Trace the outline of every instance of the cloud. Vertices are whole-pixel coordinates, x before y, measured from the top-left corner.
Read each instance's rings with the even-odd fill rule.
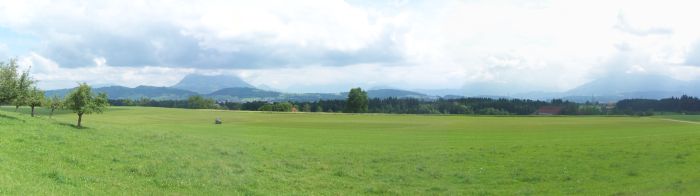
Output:
[[[39,4],[23,13],[11,12],[7,18],[23,18],[22,22],[6,21],[9,25],[35,35],[45,43],[37,52],[65,67],[77,67],[90,66],[94,58],[104,58],[110,65],[131,67],[148,66],[212,68],[258,68],[291,67],[313,64],[328,66],[342,66],[361,63],[390,63],[400,61],[402,57],[399,41],[394,36],[401,31],[388,22],[383,15],[374,14],[341,1],[304,1],[291,4],[285,1],[262,1],[257,3],[227,2],[212,2],[201,6],[198,1],[178,1],[174,3],[159,2],[137,3],[127,5],[118,3],[61,1],[48,4]],[[176,12],[184,8],[192,8],[191,11]],[[4,7],[1,11],[11,10],[15,7]]]
[[[628,33],[639,36],[662,35],[668,35],[673,33],[673,30],[668,28],[657,27],[641,28],[630,25],[623,13],[619,13],[617,18],[617,22],[614,27],[620,31]]]
[[[334,92],[347,91],[349,88],[356,87],[370,88],[378,86],[392,86],[397,88],[408,89],[459,88],[464,80],[465,76],[460,67],[446,66],[433,66],[417,65],[395,66],[386,66],[379,64],[356,64],[340,67],[318,66],[311,66],[295,68],[271,69],[260,69],[242,70],[240,74],[246,81],[256,86],[265,85],[291,92]],[[411,76],[409,79],[405,76]]]
[[[600,64],[595,65],[589,72],[587,77],[589,81],[595,80],[597,78],[615,78],[622,77],[629,74],[647,74],[667,76],[679,80],[689,81],[692,80],[698,80],[700,75],[700,66],[684,66],[691,63],[688,59],[684,59],[678,60],[677,56],[685,54],[683,51],[668,50],[669,46],[660,44],[652,47],[641,44],[633,44],[624,42],[614,45],[619,49],[602,60]]]
[[[169,86],[176,83],[187,74],[197,72],[193,69],[187,68],[155,67],[156,66],[133,67],[119,67],[108,65],[105,60],[100,58],[94,59],[91,66],[74,67],[70,68],[61,66],[57,63],[36,53],[33,53],[29,55],[19,59],[19,64],[23,70],[31,67],[32,76],[38,81],[39,87],[43,89],[52,89],[67,88],[75,86],[79,82],[86,82],[92,85],[122,85],[132,87],[141,85],[162,86]]]
[[[686,54],[685,64],[696,66],[700,67],[700,41],[696,42],[691,46],[691,47],[687,55]]]
[[[132,35],[126,35],[106,30],[86,30],[76,34],[53,32],[46,35],[48,41],[39,53],[66,67],[75,67],[92,66],[94,58],[103,58],[110,64],[116,66],[136,67],[147,66],[193,67],[200,57],[210,56],[211,51],[203,50],[198,47],[197,40],[179,33],[176,27],[160,24],[150,24],[146,28],[134,30]]]
[[[40,53],[67,67],[73,67],[90,66],[93,58],[103,58],[112,65],[130,67],[151,66],[184,67],[209,69],[214,68],[256,68],[291,67],[315,64],[330,66],[343,66],[351,64],[364,63],[393,62],[401,60],[401,54],[394,41],[387,35],[358,49],[342,50],[315,45],[302,47],[296,44],[284,43],[270,43],[265,40],[267,36],[262,34],[257,34],[223,39],[216,41],[216,46],[206,46],[202,44],[202,39],[182,33],[175,27],[167,25],[158,25],[154,24],[145,29],[139,31],[139,36],[125,36],[104,31],[90,31],[84,32],[78,37],[70,37],[70,35],[51,35],[52,39]]]
[[[607,74],[634,72],[656,72],[677,78],[692,79],[700,74],[700,68],[680,64],[698,64],[698,46],[687,47],[699,38],[700,28],[694,19],[699,17],[694,7],[682,1],[668,3],[628,1],[573,2],[553,1],[472,1],[450,0],[437,3],[432,1],[302,0],[293,2],[280,0],[234,1],[151,0],[130,2],[114,1],[22,1],[0,0],[0,26],[14,33],[0,36],[0,46],[4,44],[11,54],[30,59],[43,85],[48,88],[72,86],[77,81],[126,85],[171,85],[188,73],[219,73],[240,75],[249,82],[295,92],[323,91],[337,92],[353,86],[392,86],[409,89],[434,89],[459,88],[464,85],[490,83],[517,86],[516,90],[563,91]],[[15,40],[22,35],[32,44],[19,51],[16,44],[5,40]]]

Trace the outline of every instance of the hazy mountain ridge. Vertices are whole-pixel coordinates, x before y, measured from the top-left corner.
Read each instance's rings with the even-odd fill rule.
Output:
[[[190,96],[197,95],[197,93],[190,91],[166,87],[143,86],[139,86],[132,88],[121,86],[109,86],[107,87],[94,88],[93,91],[97,93],[106,93],[110,99],[137,99],[145,97],[147,98],[159,100],[165,100],[170,99],[175,100],[186,99]],[[60,89],[58,90],[54,90],[46,91],[46,94],[48,97],[55,96],[63,97],[69,93],[71,89]]]
[[[345,99],[347,96],[347,92],[337,93],[288,93],[258,89],[259,88],[242,87],[224,88],[208,94],[200,94],[195,92],[167,87],[140,86],[133,88],[118,86],[95,88],[93,92],[102,93],[107,93],[110,99],[134,99],[147,98],[159,100],[168,100],[166,99],[180,100],[187,99],[189,96],[198,95],[215,99],[221,101],[232,101],[236,102],[251,101],[315,101],[322,100]],[[415,92],[395,89],[381,89],[377,90],[368,90],[368,97],[373,98],[386,98],[390,97],[403,98],[431,99],[436,98]],[[47,96],[64,96],[72,89],[61,89],[57,90],[51,90],[46,92]]]
[[[578,102],[594,101],[603,102],[613,102],[625,99],[639,98],[648,99],[658,99],[684,95],[700,96],[700,80],[688,81],[677,80],[666,76],[655,74],[623,74],[604,77],[591,81],[569,90],[561,92],[531,91],[528,92],[521,90],[522,86],[518,86],[508,87],[507,85],[498,83],[485,83],[483,82],[470,84],[458,89],[439,89],[435,90],[427,89],[416,91],[431,95],[441,96],[454,95],[473,97],[490,97],[513,98],[542,100],[563,99]]]
[[[460,89],[418,90],[412,91],[397,89],[377,89],[367,90],[369,98],[386,98],[390,97],[405,98],[414,98],[428,100],[440,98],[476,97],[499,98],[513,98],[547,100],[554,99],[563,99],[578,102],[594,101],[603,102],[613,102],[625,99],[638,98],[657,99],[683,95],[700,96],[700,81],[682,81],[659,75],[649,74],[624,74],[619,76],[603,77],[564,92],[526,92],[511,94],[498,94],[499,90],[508,88],[502,84],[489,84],[483,83],[470,85]],[[93,91],[107,93],[111,99],[138,99],[144,97],[161,100],[170,99],[185,99],[193,95],[200,95],[218,100],[233,101],[239,102],[260,100],[265,101],[309,101],[343,99],[347,98],[347,92],[331,93],[287,93],[273,90],[256,88],[235,76],[207,76],[196,75],[185,77],[179,84],[194,84],[198,81],[212,79],[209,81],[227,81],[232,82],[227,84],[217,84],[222,86],[241,85],[237,87],[228,87],[215,90],[209,93],[202,93],[170,87],[139,86],[134,88],[119,86],[113,86],[97,88]],[[64,96],[71,89],[47,90],[47,96]],[[437,91],[441,94],[433,94]],[[493,89],[489,87],[499,87]],[[205,88],[211,88],[211,85]]]
[[[585,100],[589,101],[612,102],[624,99],[640,98],[645,99],[658,99],[672,97],[678,97],[682,95],[700,96],[700,81],[682,81],[665,76],[656,74],[621,74],[597,79],[563,93],[563,98],[575,101],[581,101]]]
[[[621,95],[642,92],[670,92],[691,93],[695,93],[691,87],[692,81],[689,82],[677,80],[666,76],[651,74],[625,74],[627,75],[612,76],[601,78],[587,83],[565,92],[568,95]]]

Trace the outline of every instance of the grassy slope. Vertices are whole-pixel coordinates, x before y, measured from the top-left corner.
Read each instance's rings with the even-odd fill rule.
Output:
[[[88,129],[77,129],[69,125],[76,119],[73,114],[60,114],[51,119],[42,116],[37,119],[7,111],[0,111],[0,194],[134,193],[139,194],[213,194],[225,192],[268,194],[280,193],[297,194],[338,194],[396,193],[401,194],[529,194],[562,194],[665,193],[686,194],[700,191],[700,125],[649,118],[603,117],[476,117],[454,116],[375,115],[264,113],[153,108],[114,108],[106,114],[86,116],[84,124]],[[216,116],[225,120],[223,125],[213,125]]]

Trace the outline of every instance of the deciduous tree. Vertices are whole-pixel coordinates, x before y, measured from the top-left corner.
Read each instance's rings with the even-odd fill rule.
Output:
[[[188,107],[192,109],[209,109],[216,108],[216,102],[212,99],[205,98],[201,96],[197,95],[193,96],[190,96],[187,101],[188,101]]]
[[[18,77],[17,71],[18,67],[15,59],[10,59],[9,63],[0,62],[0,104],[9,103],[14,100],[17,96],[16,89],[17,89]]]
[[[32,86],[36,83],[35,82],[29,75],[29,69],[27,69],[20,74],[17,80],[15,89],[15,96],[13,100],[12,99],[12,104],[16,106],[15,111],[17,111],[20,106],[26,105],[30,104],[28,102],[30,94],[32,90]]]
[[[352,88],[348,94],[347,103],[345,110],[346,113],[366,113],[368,110],[368,97],[367,92],[364,91],[360,88]]]
[[[68,94],[64,103],[65,108],[69,109],[78,115],[78,119],[77,126],[82,128],[82,117],[84,114],[101,113],[105,111],[109,105],[107,95],[103,93],[99,93],[98,95],[93,94],[90,86],[85,83],[82,83]]]

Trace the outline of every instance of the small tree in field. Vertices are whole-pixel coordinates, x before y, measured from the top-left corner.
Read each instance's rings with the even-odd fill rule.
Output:
[[[78,115],[77,127],[82,127],[81,123],[83,114],[101,113],[106,110],[109,105],[107,95],[103,93],[99,93],[98,95],[94,95],[90,86],[85,83],[82,83],[76,88],[67,95],[64,104],[65,108],[69,109]]]
[[[48,107],[49,107],[50,111],[50,116],[49,116],[51,119],[54,112],[54,111],[63,107],[63,101],[57,96],[53,96],[53,97],[49,99],[49,98],[46,99],[44,105]]]
[[[34,87],[29,91],[28,92],[25,101],[27,105],[31,107],[31,116],[34,117],[35,111],[35,107],[40,106],[41,106],[45,96],[43,91],[40,90],[35,87]]]

